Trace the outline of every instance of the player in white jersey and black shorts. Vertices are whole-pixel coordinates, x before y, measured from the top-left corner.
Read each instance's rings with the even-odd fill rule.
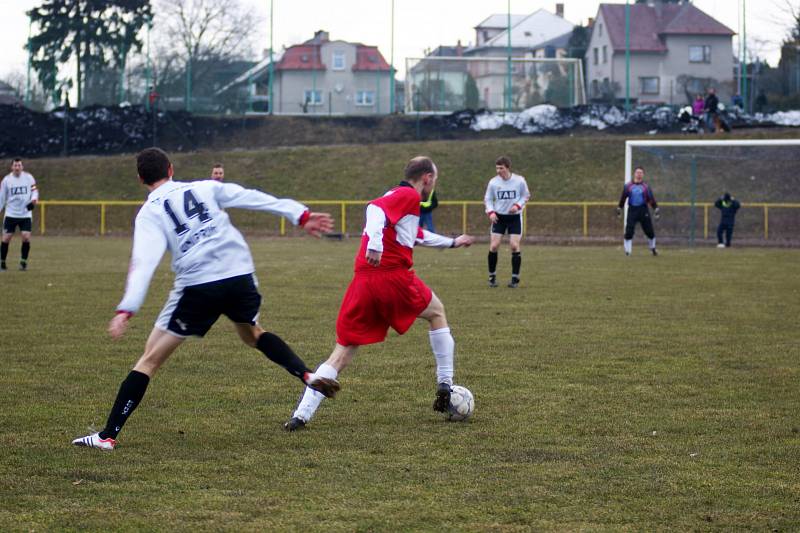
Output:
[[[232,224],[224,209],[235,207],[268,212],[282,216],[316,236],[331,231],[333,220],[327,213],[312,213],[303,205],[293,200],[276,198],[259,191],[245,189],[238,185],[210,180],[190,182],[172,181],[173,169],[166,153],[157,148],[149,148],[137,155],[137,168],[140,181],[149,191],[148,198],[136,216],[132,254],[125,294],[108,329],[112,338],[118,339],[125,333],[129,319],[142,306],[152,277],[166,250],[172,254],[172,268],[176,275],[174,287],[146,343],[144,352],[122,384],[103,430],[74,440],[72,444],[110,451],[114,449],[117,436],[125,422],[142,400],[150,379],[187,336],[203,336],[223,313],[233,322],[240,337],[249,346],[256,348],[310,387],[327,396],[334,396],[340,386],[337,381],[315,375],[279,336],[263,330],[257,323],[261,301],[254,273],[255,269],[249,249],[242,235]]]
[[[26,270],[30,249],[30,243],[32,227],[32,212],[39,199],[39,195],[35,180],[31,174],[24,172],[22,160],[17,158],[12,161],[11,173],[4,177],[0,184],[0,210],[5,209],[5,215],[3,219],[2,240],[0,247],[0,271],[7,270],[6,262],[10,242],[17,228],[20,229],[22,241],[20,266],[20,270]]]
[[[496,270],[498,258],[498,251],[503,235],[508,231],[512,263],[512,277],[507,287],[514,288],[519,286],[521,262],[522,211],[530,197],[530,193],[525,178],[511,172],[511,162],[508,157],[502,156],[496,159],[495,166],[497,175],[490,180],[486,190],[484,201],[486,212],[492,223],[490,238],[490,249],[488,255],[489,286],[493,288],[498,286],[496,279]]]

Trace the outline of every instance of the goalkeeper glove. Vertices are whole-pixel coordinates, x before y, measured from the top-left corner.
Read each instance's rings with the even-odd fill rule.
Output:
[[[31,202],[27,204],[26,207],[28,211],[32,211],[34,208],[36,204],[33,202]]]
[[[660,218],[660,208],[656,207],[654,211],[654,213],[656,220],[659,220]]]
[[[616,216],[619,217],[621,216],[622,212],[622,208],[618,207],[617,206],[615,210],[616,212]]]

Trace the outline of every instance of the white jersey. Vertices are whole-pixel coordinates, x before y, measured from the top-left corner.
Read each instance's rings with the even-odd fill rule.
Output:
[[[39,196],[35,180],[31,174],[23,171],[18,177],[11,173],[4,177],[0,185],[0,210],[5,209],[5,217],[22,218],[32,218],[32,212],[27,209],[27,205],[33,201],[38,201]]]
[[[530,197],[530,193],[525,178],[522,176],[512,173],[507,181],[498,175],[491,179],[487,187],[484,200],[486,213],[509,214],[512,207],[516,204],[521,212]]]
[[[255,269],[249,249],[242,235],[231,223],[225,208],[242,208],[269,212],[285,217],[297,226],[306,210],[305,206],[293,200],[277,198],[259,191],[244,188],[238,185],[210,180],[190,182],[177,182],[170,180],[151,192],[136,217],[132,254],[125,294],[116,310],[134,313],[138,311],[144,300],[153,274],[166,250],[172,253],[172,270],[176,273],[175,288],[205,283],[253,273]]]

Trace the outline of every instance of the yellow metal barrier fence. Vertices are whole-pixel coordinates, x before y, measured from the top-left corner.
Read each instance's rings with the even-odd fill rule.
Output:
[[[143,203],[139,201],[85,201],[63,200],[46,200],[40,202],[39,221],[40,234],[45,234],[46,226],[47,208],[53,206],[76,206],[95,207],[99,209],[100,234],[104,236],[107,232],[106,217],[107,206],[139,206]],[[581,208],[582,212],[582,237],[589,237],[589,207],[603,207],[614,208],[618,203],[605,201],[550,202],[544,201],[533,201],[527,203],[527,207],[558,207]],[[346,233],[347,222],[346,207],[351,206],[366,205],[368,201],[356,200],[313,200],[302,203],[311,206],[322,206],[339,205],[341,233]],[[743,203],[742,208],[763,208],[764,239],[769,239],[769,208],[800,209],[800,203]],[[467,214],[467,206],[483,206],[483,201],[440,201],[438,205],[449,206],[461,206],[461,225],[462,233],[466,233],[468,225]],[[703,209],[703,237],[708,239],[709,209],[715,204],[706,202],[698,202],[693,206]],[[659,206],[670,207],[692,207],[691,202],[662,202]],[[280,235],[286,235],[285,218],[280,220]],[[527,232],[527,208],[523,212],[523,231]]]

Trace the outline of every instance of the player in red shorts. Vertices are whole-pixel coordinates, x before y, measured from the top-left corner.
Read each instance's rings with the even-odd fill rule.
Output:
[[[437,365],[437,390],[433,408],[438,411],[445,411],[449,403],[454,371],[454,341],[448,327],[443,304],[438,298],[413,271],[413,246],[418,245],[442,248],[457,248],[473,244],[473,236],[462,235],[454,239],[433,233],[419,228],[420,199],[429,197],[436,184],[438,170],[429,157],[416,157],[406,165],[404,181],[381,197],[370,202],[366,210],[366,223],[360,248],[355,259],[355,274],[343,298],[336,325],[337,343],[328,360],[320,365],[316,372],[318,376],[333,379],[351,362],[359,346],[383,342],[390,326],[400,334],[405,333],[419,316],[430,323],[430,341]],[[289,421],[283,426],[290,431],[301,429],[311,419],[324,396],[307,387],[300,402]]]

